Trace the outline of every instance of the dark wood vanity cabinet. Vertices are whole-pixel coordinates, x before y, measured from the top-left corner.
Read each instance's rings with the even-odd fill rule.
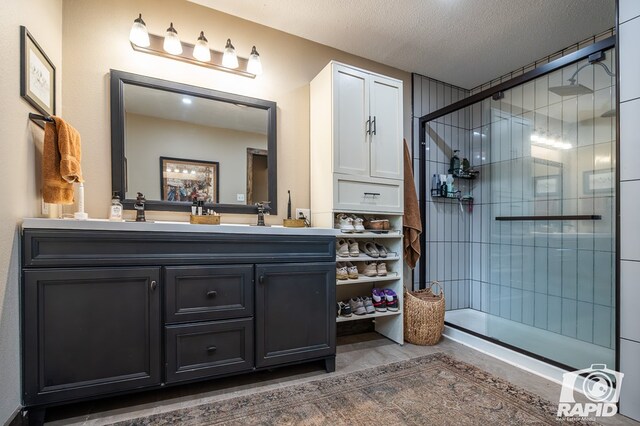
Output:
[[[335,370],[335,240],[334,236],[110,231],[84,230],[24,229],[23,234],[23,276],[21,289],[23,402],[27,410],[41,414],[46,406],[200,380],[313,360],[324,360],[327,371]]]

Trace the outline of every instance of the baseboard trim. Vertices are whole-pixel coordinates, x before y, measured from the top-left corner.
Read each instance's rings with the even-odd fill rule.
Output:
[[[22,407],[18,406],[5,422],[3,426],[23,426]]]

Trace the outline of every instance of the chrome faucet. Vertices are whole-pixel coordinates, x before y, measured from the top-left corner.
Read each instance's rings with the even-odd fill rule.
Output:
[[[258,213],[258,217],[257,226],[265,226],[264,216],[270,210],[269,201],[262,201],[264,202],[259,202],[255,204],[257,207]]]

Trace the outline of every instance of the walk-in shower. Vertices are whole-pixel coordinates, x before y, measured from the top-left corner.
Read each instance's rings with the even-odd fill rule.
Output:
[[[616,331],[616,181],[615,58],[614,39],[609,38],[501,84],[420,118],[421,164],[421,191],[424,214],[423,262],[420,266],[421,286],[435,279],[444,284],[447,310],[445,320],[448,324],[563,366],[581,369],[595,363],[615,365]],[[462,165],[465,157],[477,175],[455,170],[444,192],[439,181],[446,180],[454,150],[458,150]]]

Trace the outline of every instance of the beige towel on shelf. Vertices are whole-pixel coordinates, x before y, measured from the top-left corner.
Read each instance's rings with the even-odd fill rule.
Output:
[[[45,203],[60,204],[73,204],[74,200],[73,182],[83,182],[81,167],[81,140],[79,132],[61,118],[53,116],[54,123],[46,122],[45,127],[45,132],[42,162],[43,188],[43,198]]]
[[[406,262],[411,269],[415,268],[421,254],[420,249],[420,235],[422,231],[420,212],[412,169],[412,164],[408,146],[404,139],[404,209],[403,232],[404,258]]]

